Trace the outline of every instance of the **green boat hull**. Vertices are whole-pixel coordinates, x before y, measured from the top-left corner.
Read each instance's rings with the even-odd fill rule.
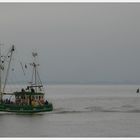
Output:
[[[9,112],[24,113],[33,113],[44,112],[48,112],[53,110],[53,105],[50,103],[46,105],[38,106],[33,107],[32,105],[22,105],[8,104],[1,103],[0,106],[0,112]]]

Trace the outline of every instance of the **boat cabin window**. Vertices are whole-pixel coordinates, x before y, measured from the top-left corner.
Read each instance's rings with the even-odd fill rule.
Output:
[[[16,96],[16,99],[21,99],[21,96]]]
[[[33,99],[38,100],[43,99],[43,96],[33,95],[35,96],[31,96],[31,99],[35,100]]]
[[[33,96],[31,96],[31,99],[35,99],[35,97]]]
[[[16,99],[19,99],[19,96],[16,96]]]
[[[39,100],[43,98],[43,96],[39,96]]]
[[[34,92],[36,91],[32,88],[31,87],[31,92],[35,93]]]

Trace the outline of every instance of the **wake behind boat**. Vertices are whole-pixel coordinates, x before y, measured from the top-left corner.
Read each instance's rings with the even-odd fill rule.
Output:
[[[45,99],[45,94],[42,89],[43,87],[43,85],[40,79],[39,73],[38,72],[38,68],[39,64],[36,63],[36,57],[38,54],[34,52],[32,53],[33,59],[33,63],[29,64],[33,67],[32,72],[32,80],[28,86],[24,89],[23,87],[20,91],[16,91],[11,93],[5,92],[6,85],[7,83],[10,66],[13,54],[13,53],[15,50],[14,44],[10,49],[6,56],[4,56],[4,60],[2,60],[1,51],[0,49],[0,96],[1,94],[0,101],[0,111],[4,112],[8,112],[25,113],[31,113],[44,112],[51,111],[53,110],[53,106],[52,103],[51,103],[46,100]],[[6,75],[4,80],[4,84],[2,87],[2,73],[5,69],[5,61],[9,62],[8,63],[8,66],[6,70]],[[10,100],[13,95],[15,99],[16,100],[12,101]],[[10,98],[5,98],[3,97],[7,95],[10,95]]]

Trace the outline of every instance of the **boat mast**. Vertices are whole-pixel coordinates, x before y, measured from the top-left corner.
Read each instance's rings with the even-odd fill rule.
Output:
[[[1,77],[2,79],[1,74],[1,67],[0,70],[0,101],[2,101],[2,97],[1,86]],[[1,43],[0,45],[0,67],[1,65]]]
[[[10,50],[10,55],[7,56],[10,58],[7,70],[6,75],[6,76],[3,88],[3,94],[7,83],[7,80],[9,72],[11,62],[13,53],[15,49],[14,45],[13,44]]]
[[[1,52],[1,46],[5,44],[0,44],[0,96],[0,101],[2,101],[2,89],[1,91],[2,87],[2,78],[1,73],[2,71],[1,70],[3,70],[4,69],[2,65],[2,62],[1,57],[2,59]]]
[[[34,57],[34,63],[35,75],[35,90],[37,93],[37,82],[36,79],[37,81],[36,72],[37,64],[36,63],[36,59],[37,53]]]
[[[34,60],[33,65],[35,73],[35,92],[37,92],[37,83],[36,70],[37,66],[36,61],[37,52],[35,55],[35,53],[33,54]]]
[[[36,57],[38,54],[34,52],[32,53],[33,59],[34,57],[33,63],[29,64],[32,66],[33,66],[33,71],[32,76],[31,87],[34,87],[35,88],[35,92],[39,91],[38,90],[38,88],[44,87],[42,85],[42,82],[41,82],[37,68],[37,67],[40,65],[36,63]],[[38,82],[40,82],[40,86],[39,83]],[[33,77],[34,77],[34,78],[33,79]],[[38,80],[40,81],[37,81]]]
[[[2,102],[2,98],[1,85],[1,67],[0,69],[0,99]],[[1,45],[3,44],[0,44],[0,68],[1,66]]]

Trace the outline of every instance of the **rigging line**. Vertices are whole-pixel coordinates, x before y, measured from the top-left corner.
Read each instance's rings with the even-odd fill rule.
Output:
[[[31,84],[32,86],[33,82],[34,78],[33,80],[34,75],[34,71],[35,71],[33,66],[33,68],[32,72],[33,70],[31,80]]]
[[[42,86],[42,92],[43,90],[46,94],[47,89],[47,85],[45,89],[45,85],[44,87],[40,77],[38,70],[37,71],[38,73],[37,74],[39,79]],[[37,59],[36,59],[38,63],[39,61],[40,60],[38,54],[37,57]],[[43,65],[39,65],[41,69],[41,67]],[[41,63],[39,63],[39,64],[40,64]],[[39,67],[38,66],[38,68],[39,68]]]
[[[28,75],[28,71],[26,70],[27,68],[25,70],[24,64],[23,66],[23,61],[21,61],[21,58],[19,54],[19,51],[16,49],[17,52],[18,62],[19,63],[21,67],[20,68],[22,69],[23,77],[22,83],[23,81],[26,86],[27,84],[28,79],[27,81],[28,78],[27,75]],[[26,66],[27,67],[26,63],[24,62]]]
[[[9,79],[7,83],[10,82],[12,83],[12,85],[10,89],[12,92],[16,89],[17,90],[18,90],[17,83],[18,82],[17,77],[15,66],[16,64],[15,54],[12,58],[13,58],[11,62],[12,67],[10,69],[11,72],[9,74]],[[16,51],[15,52],[16,54]]]
[[[1,69],[2,71],[2,67],[1,54],[1,46],[4,44],[0,44],[0,99],[2,102],[2,97],[3,95],[1,90],[2,88],[2,72]]]
[[[43,85],[41,80],[40,77],[38,70],[37,69],[37,74],[40,84]]]
[[[36,61],[37,61],[39,65],[38,64],[39,67],[37,69],[38,77],[42,85],[43,85],[38,71],[40,70],[38,70],[40,66],[41,69],[41,66],[39,62],[39,56],[37,54],[37,58]]]
[[[6,64],[5,64],[5,61],[7,62],[7,58],[8,58],[9,50],[6,55],[2,55],[1,57],[3,57],[2,63],[3,63],[3,67],[5,69],[6,66],[5,66]],[[5,75],[5,74],[4,74]],[[5,76],[4,77],[5,77]]]
[[[24,76],[26,75],[26,72],[25,71],[22,63],[17,49],[16,48],[18,60],[18,63],[20,63]]]
[[[8,56],[11,51],[11,47],[5,56],[3,56],[4,58],[3,62],[4,60],[5,62],[7,58],[10,58]]]
[[[21,61],[20,63],[21,67],[24,74],[25,77],[25,72]]]
[[[46,92],[47,88],[46,90],[42,83],[38,70],[37,68],[37,75],[40,83],[42,87],[42,92],[43,90],[46,94],[45,90]]]
[[[12,75],[8,77],[10,78],[8,79],[12,80],[10,82],[14,84],[14,86],[12,86],[11,90],[14,91],[16,89],[18,92],[18,87],[17,82],[18,84],[18,78],[16,77],[18,77],[16,72],[18,71],[15,69],[16,63],[17,65],[17,60],[20,61],[18,60],[20,59],[15,59],[15,55],[14,55],[11,62],[12,66],[12,68],[10,68],[11,72],[10,74]],[[17,53],[17,48],[15,52],[14,53],[16,54],[16,58],[18,54]]]
[[[15,70],[16,69],[12,70],[12,73],[11,82],[13,82],[14,86],[12,90],[16,90],[14,89],[18,90],[18,88],[17,81],[18,83],[17,75]],[[14,65],[15,65],[15,64],[14,63]]]
[[[43,90],[44,90],[43,87],[43,85],[39,75],[38,68],[37,71],[38,81],[39,79],[38,84],[38,85],[41,84]],[[41,88],[40,86],[40,90],[41,92]]]
[[[13,44],[12,47],[10,49],[10,58],[7,70],[6,75],[5,82],[4,83],[3,92],[4,92],[6,85],[9,72],[11,62],[12,58],[13,52],[15,49]]]

